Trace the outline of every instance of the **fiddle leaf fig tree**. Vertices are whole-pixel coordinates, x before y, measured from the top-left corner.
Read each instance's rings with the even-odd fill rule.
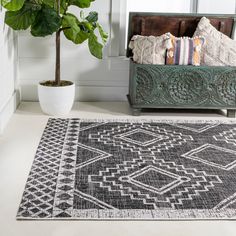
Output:
[[[85,8],[89,8],[94,0],[0,0],[2,6],[7,10],[5,14],[5,23],[13,29],[16,30],[23,30],[30,29],[31,34],[35,37],[44,37],[56,33],[56,61],[55,80],[53,86],[62,86],[60,75],[60,41],[61,33],[63,32],[66,38],[76,44],[81,44],[87,41],[90,53],[98,59],[102,59],[103,53],[103,48],[108,38],[108,34],[104,31],[102,27],[98,22],[98,13],[94,11],[90,12],[86,17],[82,9]],[[68,12],[71,5],[80,8],[80,17]]]

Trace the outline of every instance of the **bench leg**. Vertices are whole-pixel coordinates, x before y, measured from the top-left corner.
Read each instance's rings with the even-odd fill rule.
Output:
[[[136,108],[132,108],[132,115],[135,116],[140,116],[141,110],[142,109]]]
[[[230,118],[235,118],[236,116],[236,110],[227,110],[227,117]]]

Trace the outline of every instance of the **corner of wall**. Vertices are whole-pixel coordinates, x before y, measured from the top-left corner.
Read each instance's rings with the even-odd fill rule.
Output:
[[[2,134],[9,121],[17,108],[19,106],[20,102],[20,91],[18,90],[16,90],[3,108],[4,109],[0,110],[0,134]]]
[[[8,123],[8,122],[15,111],[20,102],[20,94],[18,76],[18,39],[17,35],[14,31],[4,24],[4,19],[5,11],[3,8],[2,11],[0,9],[0,16],[1,20],[0,25],[0,46],[1,56],[3,60],[0,67],[0,81],[1,85],[0,90],[0,135]]]

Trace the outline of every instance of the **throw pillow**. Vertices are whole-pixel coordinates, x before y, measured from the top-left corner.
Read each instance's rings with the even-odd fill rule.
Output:
[[[210,24],[210,20],[205,17],[203,17],[200,21],[194,34],[194,36],[204,36],[207,42],[203,47],[202,50],[201,61],[203,65],[212,66],[236,66],[236,41],[233,40],[227,36],[220,32],[213,26]]]
[[[159,64],[163,65],[165,64],[165,60],[166,50],[165,43],[166,35],[158,36],[157,37],[153,36],[147,36],[135,35],[131,40],[129,46],[130,49],[132,49],[133,55],[133,60],[138,63],[141,64]]]
[[[205,41],[203,37],[193,37],[195,38],[184,37],[178,38],[174,36],[169,33],[166,34],[170,37],[169,38],[166,42],[167,51],[166,64],[171,65],[193,65],[198,66],[200,65],[201,53],[201,49],[204,42]]]

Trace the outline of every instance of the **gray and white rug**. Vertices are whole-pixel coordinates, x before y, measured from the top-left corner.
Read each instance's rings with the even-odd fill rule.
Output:
[[[160,122],[102,121],[95,122],[77,119],[50,119],[47,125],[38,148],[17,215],[17,219],[155,219],[236,219],[236,123],[202,122],[164,121]]]

